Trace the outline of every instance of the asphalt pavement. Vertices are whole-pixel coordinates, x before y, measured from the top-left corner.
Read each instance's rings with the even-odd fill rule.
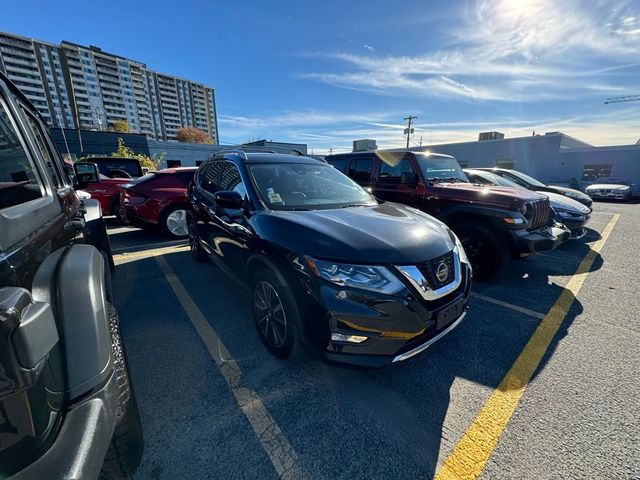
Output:
[[[170,241],[156,233],[110,225],[112,244],[119,265],[114,277],[114,291],[145,433],[145,454],[137,478],[167,479],[232,478],[430,478],[437,474],[483,410],[499,385],[560,296],[578,278],[581,287],[522,395],[491,452],[480,478],[640,478],[639,418],[640,367],[638,302],[640,261],[637,256],[640,204],[596,203],[587,237],[566,244],[554,251],[513,262],[500,281],[475,284],[470,313],[456,330],[416,358],[378,370],[356,370],[328,365],[308,356],[295,362],[275,359],[263,347],[253,325],[246,293],[212,264],[195,263],[181,241]],[[594,257],[587,271],[573,275],[587,254]],[[599,242],[600,254],[588,253]],[[599,238],[609,228],[606,239]]]

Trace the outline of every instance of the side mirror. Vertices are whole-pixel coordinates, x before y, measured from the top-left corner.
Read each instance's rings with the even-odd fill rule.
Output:
[[[222,209],[229,210],[241,210],[243,207],[244,199],[238,192],[234,191],[219,191],[214,194],[214,199],[218,207]]]
[[[416,186],[418,183],[418,177],[416,173],[410,172],[402,172],[400,180],[400,183],[403,185],[412,186]]]
[[[98,166],[94,163],[82,162],[73,163],[73,167],[75,176],[75,183],[74,187],[77,189],[83,189],[87,187],[89,183],[95,183],[100,182]]]

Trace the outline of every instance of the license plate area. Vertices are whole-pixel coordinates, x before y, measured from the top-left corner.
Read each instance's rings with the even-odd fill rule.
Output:
[[[437,313],[436,320],[436,329],[439,330],[445,327],[460,316],[464,312],[465,302],[463,297],[450,305],[444,308]]]

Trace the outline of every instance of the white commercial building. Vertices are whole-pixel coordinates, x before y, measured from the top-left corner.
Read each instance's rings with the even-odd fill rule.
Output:
[[[599,177],[610,176],[629,177],[634,185],[634,196],[640,196],[640,144],[597,147],[560,132],[549,132],[543,135],[508,138],[501,138],[458,143],[441,144],[409,148],[415,151],[431,151],[454,156],[464,168],[483,167],[499,167],[519,170],[545,182],[569,184],[574,178],[582,190]]]

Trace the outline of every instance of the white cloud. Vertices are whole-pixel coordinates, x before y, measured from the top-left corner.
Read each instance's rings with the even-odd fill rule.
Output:
[[[640,21],[640,8],[628,1],[592,0],[587,4],[578,0],[553,1],[549,0],[478,0],[458,28],[453,27],[451,36],[439,51],[417,56],[390,56],[356,55],[342,52],[319,54],[315,56],[342,61],[344,68],[336,71],[319,71],[302,73],[301,77],[318,81],[338,87],[392,96],[454,97],[463,99],[529,102],[578,97],[591,90],[582,78],[590,78],[590,84],[604,85],[604,81],[592,81],[594,63],[602,64],[599,74],[622,75],[640,63]],[[618,85],[611,85],[612,92]],[[532,90],[528,85],[538,86]]]
[[[366,44],[364,44],[363,47],[369,51],[374,53],[375,49],[373,46]]]

